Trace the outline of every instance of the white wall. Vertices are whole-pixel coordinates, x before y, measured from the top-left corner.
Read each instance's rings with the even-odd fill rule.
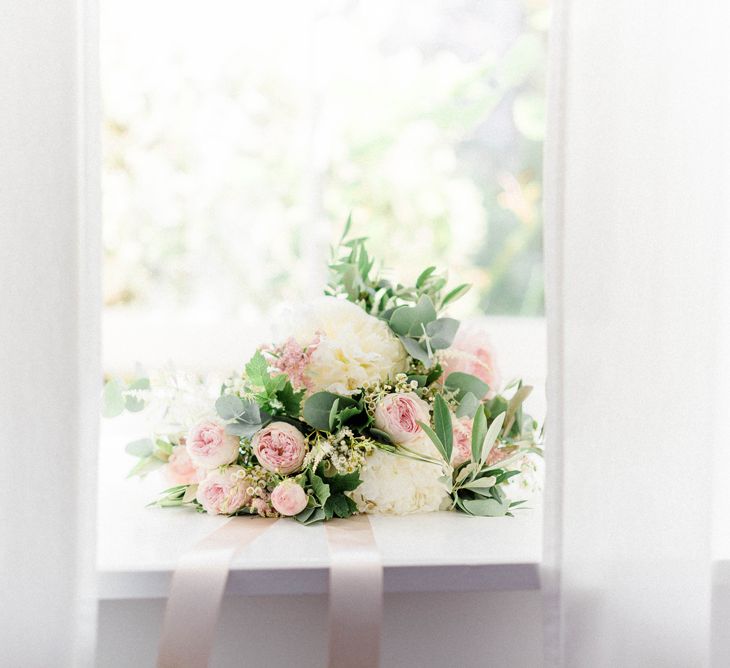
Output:
[[[83,666],[91,663],[94,623],[91,590],[93,579],[93,519],[95,439],[98,387],[98,238],[98,165],[93,142],[86,143],[86,119],[92,138],[97,132],[85,92],[87,84],[80,64],[84,56],[93,70],[93,17],[75,0],[0,0],[0,257],[1,314],[0,327],[0,425],[3,472],[0,487],[0,592],[0,664],[10,666]],[[84,52],[83,37],[91,27],[90,50]]]

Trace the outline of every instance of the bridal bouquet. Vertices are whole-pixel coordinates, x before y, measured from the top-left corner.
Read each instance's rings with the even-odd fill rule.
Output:
[[[535,456],[541,455],[536,423],[522,408],[531,388],[515,380],[501,392],[492,352],[480,331],[466,328],[445,313],[469,288],[468,284],[446,290],[447,279],[429,266],[411,287],[392,283],[378,275],[363,238],[348,239],[349,222],[330,262],[330,280],[324,296],[295,310],[288,321],[289,336],[273,344],[260,347],[244,368],[211,391],[202,380],[170,370],[156,379],[140,378],[129,384],[113,378],[103,389],[103,412],[108,418],[127,411],[155,410],[160,415],[152,436],[129,444],[126,452],[139,458],[130,475],[143,475],[160,466],[172,485],[154,502],[162,506],[191,506],[202,512],[229,515],[292,516],[304,524],[360,513],[402,514],[450,509],[477,516],[505,516],[525,501],[515,500],[513,478],[535,469]]]

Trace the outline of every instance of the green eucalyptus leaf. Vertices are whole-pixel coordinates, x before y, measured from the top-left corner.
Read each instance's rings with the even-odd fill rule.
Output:
[[[483,489],[488,489],[494,486],[497,482],[497,478],[493,476],[486,476],[469,482],[461,486],[465,489],[470,489],[474,490]]]
[[[123,389],[119,379],[112,379],[105,384],[102,391],[101,406],[101,412],[103,417],[110,418],[120,415],[125,409],[125,399],[123,395]]]
[[[164,465],[163,461],[151,455],[140,459],[134,467],[128,473],[127,477],[139,476],[142,477]]]
[[[459,418],[466,416],[473,419],[480,405],[479,399],[471,392],[467,392],[462,398],[456,411],[456,417]]]
[[[463,508],[472,515],[481,516],[497,517],[505,515],[509,508],[509,504],[498,501],[494,499],[474,499],[470,500],[464,499],[461,502]]]
[[[340,407],[348,407],[356,405],[354,401],[348,397],[342,397],[330,392],[318,392],[311,395],[304,401],[303,412],[303,417],[304,421],[314,428],[323,431],[330,431],[330,414],[334,403],[337,402]]]
[[[240,398],[234,395],[222,395],[216,400],[215,405],[216,410],[219,416],[226,420],[236,419],[244,413],[244,403]]]
[[[414,307],[402,306],[396,309],[392,314],[389,321],[389,324],[392,330],[398,335],[404,336],[408,334],[412,327],[418,323]]]
[[[130,412],[138,412],[144,409],[145,405],[144,399],[125,393],[125,408]],[[128,390],[137,390],[144,391],[150,389],[150,379],[145,377],[146,378],[139,378],[129,385]]]
[[[431,347],[436,350],[448,348],[452,343],[459,327],[459,321],[452,318],[441,318],[431,322],[426,325],[426,334],[430,339]]]
[[[433,302],[430,297],[426,295],[422,295],[415,307],[413,307],[416,314],[417,321],[424,325],[437,319],[437,314]]]
[[[458,372],[453,372],[446,377],[445,382],[445,386],[450,389],[457,391],[457,399],[461,400],[466,393],[470,392],[480,400],[485,396],[489,389],[489,385],[470,373]]]
[[[414,339],[399,335],[398,337],[409,355],[415,359],[422,362],[427,365],[431,365],[432,360],[427,351],[418,343]]]
[[[226,433],[239,437],[250,438],[258,431],[262,428],[263,424],[261,423],[256,424],[238,421],[224,425]]]
[[[129,443],[125,446],[125,452],[130,455],[141,458],[151,456],[155,448],[153,441],[149,438],[144,438],[142,439],[136,440]]]

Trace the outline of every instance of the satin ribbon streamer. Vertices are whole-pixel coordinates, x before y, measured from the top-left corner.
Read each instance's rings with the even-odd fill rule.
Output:
[[[158,668],[207,668],[216,632],[219,612],[232,559],[237,551],[243,548],[272,526],[276,519],[234,517],[200,541],[181,557],[172,578],[171,590],[165,611],[157,664]]]
[[[373,534],[368,515],[358,515],[345,519],[335,519],[325,523],[325,528],[331,559],[330,573],[329,614],[329,668],[375,668],[379,666],[381,630],[383,607],[383,571],[381,558]]]

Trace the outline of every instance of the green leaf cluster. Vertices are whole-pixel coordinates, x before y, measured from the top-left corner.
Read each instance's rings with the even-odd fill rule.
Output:
[[[121,379],[115,378],[110,379],[104,386],[102,390],[101,401],[101,413],[103,417],[110,418],[115,417],[121,414],[126,410],[130,412],[137,412],[142,411],[145,405],[142,399],[128,392],[138,390],[150,390],[150,384],[149,378],[143,377],[135,380],[128,384],[124,383]]]
[[[332,249],[329,267],[330,277],[325,294],[333,296],[342,296],[359,305],[369,313],[389,322],[395,310],[405,305],[422,310],[428,302],[435,312],[432,318],[423,321],[424,325],[437,320],[437,313],[463,296],[471,287],[467,284],[462,284],[445,293],[447,279],[446,275],[438,273],[433,265],[421,272],[414,286],[407,286],[384,279],[375,270],[375,263],[367,251],[367,237],[348,238],[352,225],[352,216],[347,221],[338,245]],[[434,349],[449,347],[446,341],[453,337],[456,320],[433,325],[426,334],[435,344]],[[420,330],[413,334],[400,334],[410,339],[414,336],[421,337],[425,333]],[[403,313],[395,321],[411,317]]]
[[[125,452],[130,455],[138,458],[137,462],[129,472],[127,477],[139,476],[143,477],[149,473],[159,468],[167,462],[173,450],[173,444],[162,439],[157,439],[154,441],[150,438],[143,438],[128,443],[125,447]]]
[[[245,372],[249,383],[254,391],[254,399],[262,411],[275,416],[286,416],[297,419],[301,410],[301,405],[304,395],[304,390],[295,390],[285,374],[278,374],[272,375],[269,371],[267,361],[261,351],[257,351],[245,367]]]
[[[362,398],[356,399],[352,397],[338,395],[330,392],[322,391],[310,395],[304,402],[302,415],[305,422],[315,429],[321,431],[335,433],[346,424],[356,424],[361,427],[366,426],[369,421]]]
[[[353,491],[362,483],[358,471],[344,475],[325,476],[321,466],[316,473],[311,470],[307,471],[307,478],[313,493],[309,498],[308,506],[294,518],[302,524],[309,525],[336,517],[345,518],[357,513],[357,504],[344,492]]]

